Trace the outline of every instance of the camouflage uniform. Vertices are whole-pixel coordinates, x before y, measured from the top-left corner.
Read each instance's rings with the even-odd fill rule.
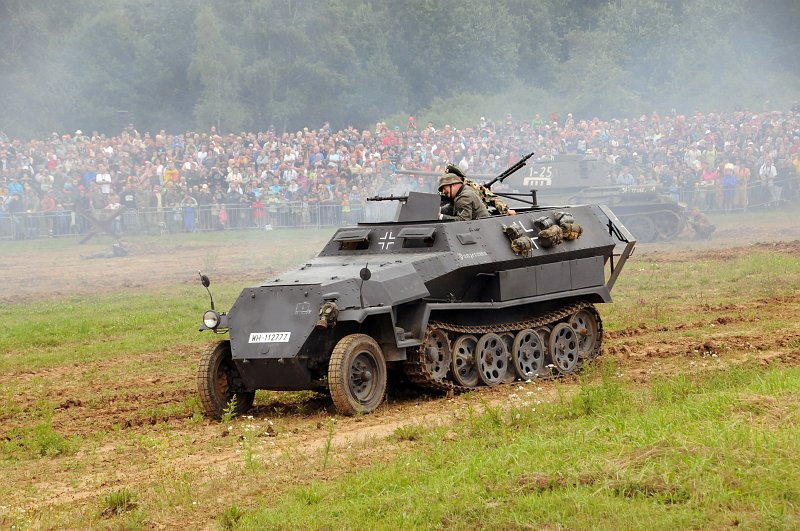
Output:
[[[469,179],[464,179],[464,183],[468,186],[471,187],[477,191],[484,204],[488,207],[495,208],[499,214],[504,215],[508,214],[509,208],[499,197],[486,187]]]

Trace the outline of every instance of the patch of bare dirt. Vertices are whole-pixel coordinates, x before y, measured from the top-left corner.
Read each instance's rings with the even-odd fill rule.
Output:
[[[746,256],[754,252],[766,252],[776,254],[795,256],[800,256],[800,239],[788,242],[756,242],[742,245],[739,241],[737,246],[727,248],[693,249],[680,251],[670,250],[665,250],[664,246],[654,246],[643,251],[649,260],[664,263],[684,262],[688,260],[701,261],[727,261]]]
[[[184,243],[142,238],[129,242],[130,254],[126,257],[85,259],[81,257],[109,251],[111,246],[108,241],[81,245],[76,242],[60,241],[45,251],[41,247],[29,248],[19,245],[9,254],[0,254],[0,269],[5,277],[14,281],[4,283],[0,296],[0,304],[10,305],[38,300],[55,300],[76,296],[155,287],[198,283],[198,269],[210,275],[214,282],[227,281],[260,281],[274,276],[280,266],[276,266],[276,255],[312,257],[328,241],[323,233],[314,233],[291,241],[291,249],[256,239],[230,242],[192,242]]]

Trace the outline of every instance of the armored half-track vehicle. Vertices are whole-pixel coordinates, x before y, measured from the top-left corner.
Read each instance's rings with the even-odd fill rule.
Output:
[[[404,376],[415,384],[439,390],[464,389],[577,372],[600,352],[603,333],[602,322],[594,304],[611,301],[611,290],[636,241],[608,207],[586,205],[555,209],[535,206],[519,209],[515,215],[497,216],[471,221],[439,221],[440,196],[414,192],[391,203],[399,206],[393,221],[338,229],[316,258],[293,270],[243,290],[227,314],[212,308],[204,313],[202,329],[230,336],[210,346],[201,358],[197,378],[202,405],[209,416],[219,418],[227,408],[240,414],[251,408],[256,390],[328,390],[339,413],[346,415],[373,412],[383,401],[389,375]],[[209,280],[201,275],[207,289]]]

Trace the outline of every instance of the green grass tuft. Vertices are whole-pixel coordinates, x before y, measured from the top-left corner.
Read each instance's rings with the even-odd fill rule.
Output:
[[[224,530],[233,530],[241,519],[245,512],[235,504],[232,504],[224,510],[222,514],[219,518],[219,525]]]
[[[121,489],[112,491],[104,497],[101,503],[101,515],[107,518],[131,511],[137,507],[136,496],[126,487]]]
[[[220,421],[223,424],[229,424],[236,415],[237,401],[237,395],[234,394],[231,398],[226,406],[223,410]]]
[[[427,430],[423,426],[415,424],[405,425],[397,427],[392,434],[392,438],[397,441],[408,441],[412,442],[421,440],[426,436]]]
[[[31,426],[11,429],[6,436],[6,440],[0,442],[1,455],[6,459],[34,459],[48,457],[53,457],[71,454],[79,444],[79,438],[68,439],[59,434],[53,427],[50,419],[41,421]]]

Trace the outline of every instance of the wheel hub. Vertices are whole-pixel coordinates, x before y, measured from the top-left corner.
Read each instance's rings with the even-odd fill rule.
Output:
[[[363,399],[369,397],[372,387],[374,366],[373,368],[370,358],[364,354],[360,354],[353,362],[350,373],[350,387],[356,397]]]
[[[367,370],[362,370],[364,371],[361,371],[358,377],[359,381],[365,383],[369,383],[372,379],[372,375],[371,371]]]
[[[452,366],[454,378],[458,384],[467,387],[474,387],[478,384],[479,378],[476,366],[475,354],[477,342],[477,338],[472,335],[461,335],[455,342],[453,346]]]

